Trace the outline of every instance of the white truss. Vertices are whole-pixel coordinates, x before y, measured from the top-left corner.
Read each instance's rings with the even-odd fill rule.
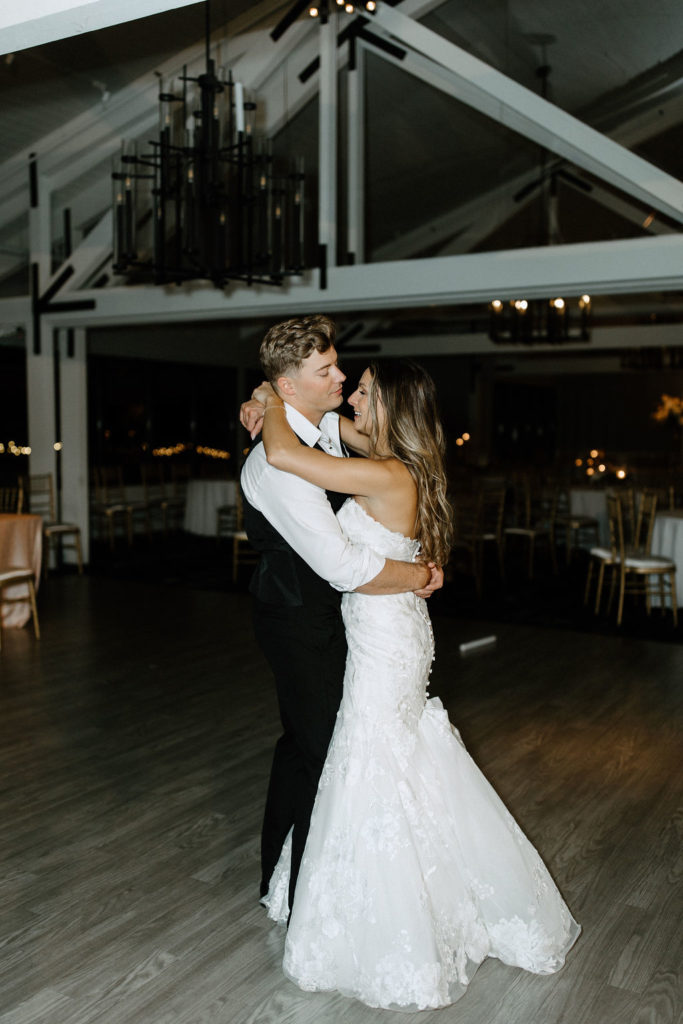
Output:
[[[600,294],[681,289],[682,234],[668,237],[421,259],[329,268],[327,291],[320,291],[316,271],[279,289],[232,286],[224,293],[202,283],[167,289],[138,287],[79,290],[79,298],[93,298],[97,308],[89,313],[49,313],[50,323],[65,325],[195,318],[267,316],[302,310],[367,310],[488,300],[493,294],[504,297],[583,293]],[[372,28],[408,49],[403,68],[620,189],[628,196],[680,222],[683,218],[683,184],[460,49],[414,20],[439,4],[406,0],[399,11],[380,3]],[[264,28],[233,37],[223,55],[236,77],[251,88],[265,91],[264,126],[269,130],[294,113],[324,84],[321,141],[321,238],[332,255],[337,217],[333,181],[336,104],[333,93],[334,70],[347,60],[346,48],[336,48],[332,32],[322,33],[322,71],[302,84],[297,75],[317,55],[321,32],[309,21],[293,25],[283,39],[275,45]],[[91,220],[99,209],[104,216],[109,198],[108,174],[97,175],[124,137],[141,136],[153,129],[157,115],[157,81],[150,75],[113,97],[104,119],[99,107],[44,138],[36,148],[44,192],[54,195],[87,181],[80,193]],[[490,231],[532,171],[440,218],[438,226],[427,225],[377,254],[387,260],[438,244],[455,249],[465,248]],[[0,272],[16,268],[27,207],[27,152],[4,164],[0,226],[16,225],[3,238]],[[110,218],[105,217],[72,256],[73,273],[60,294],[83,288],[111,253]],[[362,126],[359,119],[349,127],[349,175],[353,193],[349,202],[348,250],[362,255]],[[203,52],[195,48],[171,61],[161,72],[170,75],[203,59]],[[623,214],[638,215],[628,203],[598,189],[595,197]],[[363,45],[358,45],[359,71],[350,78],[351,105],[359,106],[358,84],[362,79]],[[46,220],[43,212],[33,256],[45,251]],[[0,317],[13,316],[18,306],[0,303]],[[42,274],[41,289],[49,285],[48,274]]]

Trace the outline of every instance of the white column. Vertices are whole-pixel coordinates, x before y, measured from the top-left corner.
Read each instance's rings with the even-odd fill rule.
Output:
[[[337,17],[335,13],[331,13],[326,24],[320,26],[319,155],[319,244],[326,247],[327,267],[336,266],[337,220],[337,74],[336,45]]]
[[[55,361],[52,330],[46,326],[40,315],[33,315],[27,324],[26,341],[27,396],[28,416],[28,441],[31,451],[29,459],[29,475],[50,473],[55,480],[56,460],[55,444],[57,440],[56,431]],[[30,192],[29,231],[31,301],[36,305],[49,279],[51,259],[50,226],[50,193],[45,181],[41,175],[37,157],[32,153],[28,165]]]
[[[29,160],[27,170],[30,188],[29,231],[30,263],[38,265],[39,281],[39,292],[43,291],[50,277],[51,269],[51,197],[47,180],[41,175],[39,162],[36,155],[32,154]]]
[[[27,392],[28,414],[28,441],[31,451],[29,462],[29,470],[30,474],[55,473],[55,452],[54,445],[58,439],[55,435],[55,406],[54,363],[52,337],[52,331],[43,327],[40,352],[34,352],[34,324],[30,320],[27,324],[26,344]]]
[[[347,75],[348,89],[347,135],[348,157],[348,226],[347,243],[348,253],[353,254],[355,263],[365,263],[364,213],[365,117],[364,87],[365,73],[365,51],[362,42],[358,38],[355,42],[355,68],[349,67]]]
[[[61,435],[61,518],[67,522],[76,523],[80,528],[84,562],[89,561],[89,486],[88,453],[87,386],[87,357],[86,330],[79,328],[71,331],[64,329],[59,332]],[[76,563],[75,553],[71,550],[64,550],[64,561]]]

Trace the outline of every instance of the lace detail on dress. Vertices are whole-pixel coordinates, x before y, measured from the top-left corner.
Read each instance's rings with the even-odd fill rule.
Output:
[[[426,691],[435,648],[426,603],[412,594],[371,597],[355,593],[343,595],[342,607],[349,648],[342,703],[319,787],[285,944],[284,970],[303,990],[338,990],[376,1007],[425,1009],[447,1005],[462,994],[480,962],[489,955],[540,974],[558,970],[579,931],[538,854],[470,758],[438,699],[429,699]],[[388,557],[412,561],[419,547],[416,541],[385,529],[350,498],[338,514],[348,538],[368,545]],[[289,853],[287,843],[271,883],[268,912],[277,920],[286,920]]]

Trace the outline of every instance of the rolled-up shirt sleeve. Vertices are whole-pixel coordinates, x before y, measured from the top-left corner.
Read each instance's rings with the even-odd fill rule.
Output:
[[[269,522],[311,568],[334,588],[340,591],[352,591],[367,583],[380,573],[385,563],[384,557],[364,546],[354,544],[345,537],[323,490],[316,486],[293,475],[268,465],[261,443],[252,451],[243,468],[241,482],[248,501],[267,518]]]

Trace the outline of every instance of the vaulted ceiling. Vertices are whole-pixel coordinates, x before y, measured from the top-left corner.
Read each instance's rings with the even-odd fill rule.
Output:
[[[396,280],[412,260],[417,275],[433,275],[435,287],[421,286],[392,308],[390,287],[383,309],[397,335],[418,323],[420,336],[441,332],[457,321],[475,323],[485,310],[484,290],[474,287],[478,274],[488,275],[490,263],[451,263],[452,257],[520,251],[518,263],[530,288],[536,275],[542,295],[549,252],[526,258],[523,248],[552,245],[552,255],[585,263],[587,282],[605,280],[600,308],[605,320],[641,316],[683,320],[683,260],[681,246],[683,155],[683,8],[678,0],[463,0],[396,3],[396,16],[409,15],[445,47],[442,61],[388,9],[368,25],[380,38],[393,39],[403,53],[391,54],[369,42],[364,47],[365,110],[362,232],[366,262],[380,266],[396,260]],[[150,138],[156,122],[157,72],[173,77],[185,63],[202,60],[206,7],[202,2],[26,47],[50,26],[39,18],[0,32],[0,181],[0,295],[25,294],[29,256],[28,154],[34,152],[51,196],[51,271],[59,264],[64,207],[70,209],[76,242],[87,238],[96,253],[72,283],[85,288],[107,267],[111,159],[122,137]],[[318,27],[304,15],[274,44],[269,34],[289,3],[211,0],[213,45],[225,63],[241,67],[246,84],[252,75],[263,124],[282,146],[304,154],[313,179],[317,175],[319,118],[316,75],[302,83],[298,76],[318,51]],[[354,126],[346,121],[346,47],[339,48],[340,85],[339,263],[346,254],[347,154]],[[334,286],[318,303],[351,311],[358,281],[358,308],[372,309],[372,289],[348,273],[335,299]],[[111,19],[155,8],[154,0],[126,6],[103,1],[79,6],[110,10]],[[544,90],[557,109],[557,129],[539,127],[544,113],[532,101]],[[629,240],[642,240],[642,266],[667,268],[640,279],[630,266],[636,260]],[[602,168],[595,163],[600,138],[625,148]],[[218,316],[221,310],[202,301],[185,313]],[[234,302],[240,316],[257,316],[258,304]],[[447,285],[444,277],[462,266],[462,285]],[[315,307],[315,290],[301,291],[301,306]],[[514,86],[524,86],[521,109],[514,106]],[[263,297],[266,313],[279,311],[278,301]],[[488,77],[497,71],[509,81],[497,80],[488,94]],[[577,122],[601,136],[574,134]],[[584,286],[580,273],[571,278],[577,290]],[[8,53],[2,38],[18,45]],[[647,163],[630,165],[632,155]]]

